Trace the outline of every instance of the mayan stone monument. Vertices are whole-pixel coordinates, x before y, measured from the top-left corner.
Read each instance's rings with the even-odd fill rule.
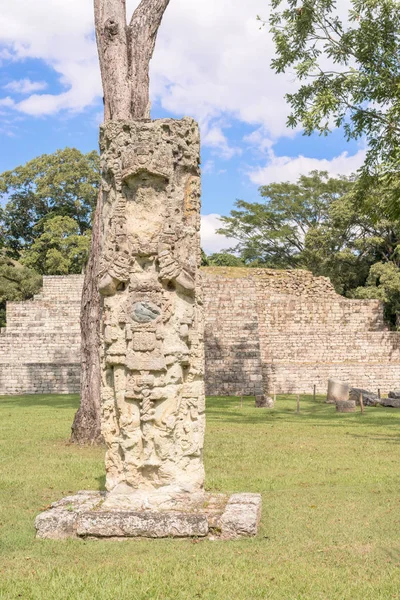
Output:
[[[204,475],[202,456],[205,423],[203,315],[198,267],[200,263],[200,139],[197,125],[191,118],[179,121],[171,120],[106,123],[101,132],[103,211],[103,241],[99,288],[103,297],[102,350],[102,428],[107,447],[106,464],[106,488],[113,493],[171,488],[177,491],[194,492],[203,489]]]
[[[261,496],[257,494],[209,494],[204,491],[203,447],[205,423],[204,358],[204,320],[199,269],[201,260],[200,241],[200,139],[197,123],[192,119],[151,121],[149,117],[149,63],[153,53],[157,32],[169,0],[142,0],[127,25],[125,2],[118,0],[95,0],[95,23],[104,93],[105,121],[100,131],[100,145],[102,180],[97,216],[101,215],[101,232],[96,229],[99,218],[94,219],[93,237],[100,240],[99,248],[92,245],[91,254],[99,257],[98,288],[101,298],[101,429],[106,445],[106,492],[82,492],[55,503],[36,519],[37,536],[42,538],[89,537],[102,538],[216,536],[227,539],[256,534],[261,514]]]
[[[82,492],[55,503],[35,520],[38,537],[51,539],[96,537],[100,538],[216,536],[226,539],[256,535],[261,513],[261,496],[257,494],[208,494],[204,490],[203,446],[205,423],[203,311],[199,270],[200,256],[200,177],[199,166],[200,148],[198,126],[191,118],[180,120],[109,122],[101,129],[103,225],[99,290],[103,299],[102,326],[102,430],[106,444],[106,492]]]

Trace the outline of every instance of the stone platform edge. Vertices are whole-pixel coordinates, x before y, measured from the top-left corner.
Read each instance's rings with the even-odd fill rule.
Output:
[[[149,510],[133,511],[117,509],[103,511],[101,508],[106,496],[105,492],[79,491],[76,495],[66,497],[52,504],[50,508],[35,518],[36,538],[58,540],[70,538],[83,539],[105,539],[115,540],[145,537],[150,538],[188,538],[193,537],[228,540],[256,536],[261,516],[262,500],[260,494],[249,493],[223,494],[206,494],[206,501],[202,510],[190,511],[173,511]]]

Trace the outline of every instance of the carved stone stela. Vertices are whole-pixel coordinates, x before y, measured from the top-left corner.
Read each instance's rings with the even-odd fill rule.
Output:
[[[108,122],[101,129],[103,212],[102,253],[99,288],[103,297],[102,348],[102,429],[107,448],[106,461],[106,488],[117,493],[174,486],[179,491],[194,492],[202,489],[204,481],[202,453],[205,426],[203,317],[198,268],[200,260],[200,174],[199,167],[200,147],[198,126],[191,118],[178,121],[169,119],[156,121]]]
[[[210,494],[204,492],[203,446],[205,422],[203,313],[199,268],[200,260],[200,147],[198,126],[191,118],[179,120],[108,122],[101,128],[103,227],[99,287],[103,300],[102,331],[102,431],[106,444],[106,492],[82,492],[57,502],[36,518],[37,537],[51,539],[96,537],[109,539],[135,537],[218,537],[225,539],[256,535],[261,513],[261,496],[257,494]]]

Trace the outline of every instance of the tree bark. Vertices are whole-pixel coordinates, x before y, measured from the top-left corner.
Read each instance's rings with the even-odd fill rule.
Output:
[[[101,375],[100,358],[100,329],[101,309],[100,296],[98,290],[97,274],[99,270],[99,263],[101,243],[101,189],[100,191],[93,223],[91,250],[86,270],[82,294],[80,323],[81,329],[81,394],[80,407],[76,413],[72,427],[71,441],[78,444],[93,443],[102,443],[100,415],[100,379]]]
[[[104,93],[105,121],[113,120],[145,119],[150,118],[149,99],[149,64],[153,54],[158,30],[164,13],[170,0],[143,0],[134,12],[129,25],[127,25],[125,0],[94,0],[96,35]]]
[[[129,53],[128,57],[129,61],[132,85],[131,92],[131,115],[133,119],[150,118],[149,83],[149,65],[154,51],[157,34],[165,11],[168,5],[170,0],[143,0],[133,14],[129,27],[129,37],[130,43],[128,49]]]
[[[170,0],[143,0],[134,12],[128,26],[126,18],[126,0],[94,0],[95,25],[104,96],[104,120],[150,119],[149,82],[149,66],[154,50],[157,34],[162,18]],[[97,279],[101,246],[101,223],[102,195],[100,191],[93,224],[92,245],[85,276],[82,298],[81,316],[81,403],[72,426],[71,442],[96,444],[102,440],[100,416],[101,399],[100,394],[100,333],[101,305]]]

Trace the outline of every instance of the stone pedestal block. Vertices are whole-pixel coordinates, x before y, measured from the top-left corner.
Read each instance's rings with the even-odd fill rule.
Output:
[[[261,514],[261,494],[236,494],[229,496],[222,494],[208,494],[191,496],[182,494],[177,497],[165,494],[162,503],[160,496],[154,498],[152,494],[134,496],[121,502],[121,507],[106,508],[109,495],[97,492],[78,492],[76,496],[71,496],[53,504],[50,509],[37,516],[35,523],[38,538],[51,539],[77,538],[126,539],[140,537],[156,538],[175,537],[207,537],[211,539],[233,539],[256,536]]]
[[[345,401],[337,401],[336,404],[336,411],[340,413],[352,413],[356,411],[356,402],[354,401],[347,400]]]

